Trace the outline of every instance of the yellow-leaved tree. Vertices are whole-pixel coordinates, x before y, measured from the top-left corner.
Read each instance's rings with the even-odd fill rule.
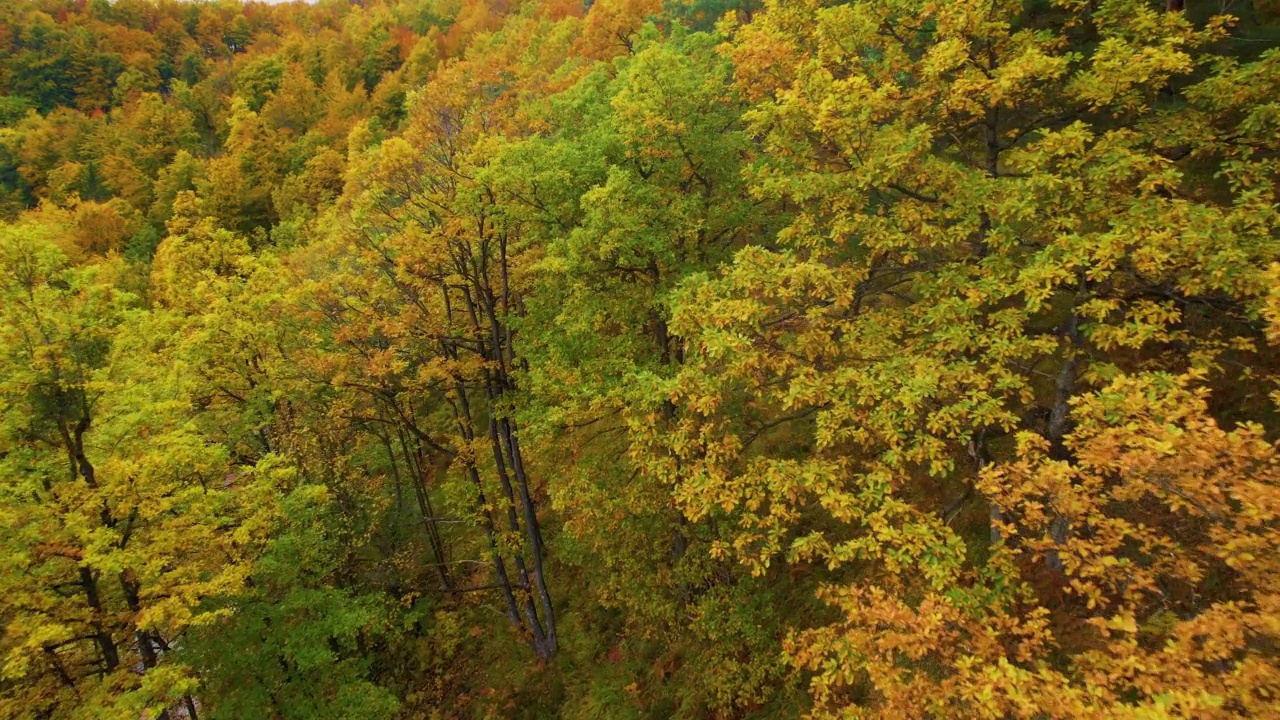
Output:
[[[1275,91],[1280,80],[1280,56],[1270,50],[1247,62],[1215,55],[1232,22],[1221,16],[1197,24],[1177,9],[1135,0],[1023,2],[872,0],[845,4],[772,2],[747,25],[725,25],[740,87],[755,103],[746,115],[765,155],[749,174],[758,198],[781,198],[798,211],[774,247],[746,247],[724,271],[685,284],[671,328],[686,341],[686,364],[665,389],[684,412],[674,435],[654,438],[651,471],[667,474],[689,519],[720,518],[736,531],[715,550],[766,576],[780,560],[795,568],[824,568],[821,597],[840,612],[839,622],[797,628],[786,644],[789,661],[811,672],[815,717],[1200,717],[1268,714],[1277,700],[1275,598],[1264,582],[1276,536],[1276,449],[1258,426],[1234,420],[1270,413],[1274,374],[1265,323],[1277,255]]]

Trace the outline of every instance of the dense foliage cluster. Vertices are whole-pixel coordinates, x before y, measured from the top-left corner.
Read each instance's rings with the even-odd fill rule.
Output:
[[[0,718],[338,719],[449,718],[1275,718],[1280,714],[1280,423],[1280,3],[1261,0],[324,0],[315,5],[160,0],[9,0],[0,14]]]

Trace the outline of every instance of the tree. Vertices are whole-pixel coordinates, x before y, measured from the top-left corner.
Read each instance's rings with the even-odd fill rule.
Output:
[[[1280,600],[1274,591],[1280,506],[1280,289],[1276,17],[1262,0],[792,0],[374,0],[303,3],[17,0],[0,9],[0,718],[659,717],[1217,718],[1270,716],[1280,694]]]
[[[136,323],[132,297],[113,287],[119,262],[73,267],[40,226],[4,229],[5,354],[4,425],[5,598],[0,613],[5,622],[5,714],[46,713],[65,715],[166,713],[166,707],[181,705],[194,717],[192,671],[170,659],[170,651],[191,625],[203,622],[200,605],[207,597],[236,590],[244,577],[241,543],[229,531],[241,515],[266,509],[238,508],[223,479],[231,473],[225,453],[194,432],[169,377],[148,369],[146,322]]]
[[[723,708],[760,702],[775,676],[777,647],[758,629],[771,623],[727,565],[707,557],[708,542],[718,535],[712,523],[690,523],[672,496],[669,481],[679,459],[652,446],[678,422],[681,410],[663,389],[684,362],[684,341],[670,329],[672,292],[690,277],[728,261],[734,249],[772,231],[766,213],[773,208],[747,197],[741,174],[752,158],[741,122],[742,101],[728,80],[727,62],[715,53],[716,37],[698,34],[662,41],[652,26],[634,42],[634,55],[597,68],[571,89],[553,96],[552,109],[543,120],[556,134],[532,139],[503,152],[500,189],[542,254],[519,328],[533,403],[526,412],[541,436],[560,439],[548,456],[575,458],[548,490],[554,507],[566,517],[564,548],[590,580],[592,593],[604,606],[622,609],[628,631],[680,644],[691,633],[713,647],[691,648],[686,702]],[[740,646],[729,639],[724,626],[750,627]]]
[[[1072,407],[1087,395],[1156,367],[1227,382],[1226,356],[1256,352],[1262,335],[1249,318],[1263,291],[1273,214],[1253,204],[1251,192],[1176,163],[1188,157],[1262,178],[1275,171],[1269,161],[1237,167],[1210,138],[1250,112],[1248,92],[1228,114],[1162,104],[1172,78],[1192,72],[1199,49],[1222,35],[1222,20],[1202,28],[1142,3],[1104,2],[1084,13],[1074,3],[1055,4],[1055,12],[1077,12],[1074,22],[1020,13],[1021,5],[868,3],[826,7],[772,4],[733,39],[738,78],[758,104],[749,114],[768,157],[753,176],[757,194],[782,196],[801,210],[777,249],[745,248],[719,277],[689,284],[672,325],[689,342],[688,360],[671,392],[689,411],[669,445],[684,463],[676,493],[690,518],[733,512],[736,536],[720,548],[762,574],[779,555],[794,564],[820,563],[832,572],[821,595],[844,612],[842,624],[800,632],[789,645],[792,662],[812,670],[819,711],[835,716],[859,705],[888,716],[1087,714],[1097,707],[1073,704],[1061,688],[1084,679],[1094,639],[1107,631],[1082,618],[1101,615],[1114,628],[1152,620],[1100,609],[1066,552],[1102,530],[1048,500],[1035,512],[1034,551],[1016,554],[1008,516],[1033,511],[1028,496],[1000,482],[1012,432],[1034,433],[1056,468],[1078,465]],[[1169,708],[1209,689],[1186,678],[1097,701],[1117,714],[1128,708]],[[1213,77],[1183,92],[1194,108],[1233,62],[1217,63]],[[1189,149],[1168,146],[1165,128],[1185,127]],[[1076,39],[1083,32],[1098,38],[1086,53]],[[801,437],[770,449],[783,432]],[[1214,272],[1230,256],[1234,273]],[[1235,665],[1218,670],[1227,684]]]
[[[548,659],[557,648],[555,613],[546,577],[545,546],[519,424],[512,407],[518,392],[512,322],[522,311],[520,226],[504,217],[491,188],[472,179],[484,169],[499,126],[519,133],[518,120],[509,116],[516,93],[488,100],[485,90],[496,89],[492,64],[460,64],[440,76],[416,98],[405,139],[385,141],[364,164],[353,187],[353,222],[343,247],[358,251],[366,266],[377,273],[372,279],[399,298],[396,317],[382,321],[380,330],[404,350],[389,346],[370,359],[370,373],[397,384],[413,382],[414,391],[444,405],[452,417],[449,447],[439,448],[472,487],[473,513],[488,539],[489,553],[509,619],[526,633],[537,655]],[[549,23],[504,35],[492,41],[520,47],[546,36],[561,41],[541,49],[548,53],[564,52],[567,40]],[[530,87],[543,78],[534,64],[527,75]],[[420,359],[417,369],[406,358]],[[418,441],[430,436],[419,431]]]

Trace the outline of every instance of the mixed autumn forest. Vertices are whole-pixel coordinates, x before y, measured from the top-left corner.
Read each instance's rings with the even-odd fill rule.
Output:
[[[1036,719],[1280,718],[1280,1],[1258,0],[325,0],[312,5],[160,0],[0,0],[0,719],[207,720],[974,718]]]

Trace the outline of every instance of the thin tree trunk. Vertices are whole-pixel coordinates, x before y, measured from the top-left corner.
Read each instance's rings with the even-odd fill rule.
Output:
[[[493,417],[494,409],[492,386],[486,377],[486,392],[490,403],[489,437],[498,476],[506,501],[507,509],[507,522],[509,530],[517,536],[520,532],[520,526],[515,505],[516,501],[497,433],[497,423]],[[534,649],[542,657],[548,657],[548,638],[539,619],[538,613],[531,597],[526,594],[522,605],[529,629],[533,637]],[[526,588],[530,587],[530,574],[522,554],[516,553],[513,558],[521,584]],[[469,408],[463,398],[464,410],[469,416]],[[534,553],[535,563],[539,562],[535,545]],[[535,570],[535,582],[538,574]]]
[[[514,421],[503,419],[499,424],[502,428],[508,450],[520,490],[521,501],[527,533],[533,546],[532,560],[534,568],[533,576],[536,590],[540,598],[546,630],[546,644],[545,657],[549,658],[558,648],[553,602],[545,578],[542,541],[534,504],[531,496],[517,437],[514,428]]]
[[[415,498],[421,512],[426,533],[435,559],[435,563],[442,582],[446,590],[453,590],[454,582],[448,571],[448,565],[442,538],[435,520],[436,515],[427,492],[425,475],[421,465],[420,458],[416,459],[411,453],[403,429],[397,424],[397,434],[400,446],[405,458],[406,468],[412,476]],[[391,452],[393,467],[395,464],[394,453],[388,443],[388,451]]]
[[[75,682],[62,663],[53,647],[45,646],[43,649],[44,654],[51,664],[60,680],[67,688],[75,690]]]
[[[497,531],[474,459],[468,450],[460,459],[475,490],[477,508],[482,514],[495,572],[501,588],[510,621],[517,626],[521,625],[520,613],[497,541]],[[455,378],[454,385],[459,401],[450,403],[459,432],[469,449],[474,443],[474,430],[465,388],[461,381]],[[447,287],[441,284],[446,313],[446,318],[452,327],[453,315]],[[458,353],[446,343],[442,343],[443,352],[456,362]]]
[[[130,610],[135,616],[135,637],[138,649],[143,663],[144,673],[157,666],[158,658],[157,647],[165,644],[158,641],[158,635],[136,627],[136,615],[141,612],[140,593],[140,586],[138,582],[129,578],[127,570],[119,574],[119,579],[126,603]],[[171,714],[166,707],[160,714],[157,720],[170,720]]]
[[[985,429],[977,432],[968,440],[967,451],[970,457],[974,462],[979,475],[986,466],[990,464],[990,457],[986,446]],[[1002,540],[998,525],[1004,520],[1000,509],[995,503],[988,500],[989,534],[989,541],[992,546],[999,544]],[[957,510],[965,499],[964,494],[955,504]],[[949,508],[944,514],[944,520],[951,521],[946,517],[953,511]]]
[[[473,281],[476,287],[476,298],[465,287],[463,293],[474,334],[478,336],[488,335],[488,353],[481,340],[481,355],[494,364],[484,371],[486,398],[489,408],[490,437],[501,483],[509,502],[509,526],[518,531],[519,524],[515,518],[516,498],[509,475],[514,474],[524,528],[531,550],[532,584],[528,583],[528,573],[523,558],[516,558],[525,584],[535,589],[541,611],[541,621],[535,628],[535,650],[543,659],[549,659],[557,647],[554,609],[546,581],[543,559],[545,552],[536,510],[512,420],[504,416],[501,404],[502,397],[514,388],[508,369],[513,356],[510,331],[498,316],[498,303],[502,303],[503,314],[510,314],[510,296],[505,235],[500,235],[498,266],[501,277],[501,300],[494,294],[482,268],[477,268]],[[533,609],[531,600],[526,612]]]
[[[484,371],[486,398],[489,408],[489,433],[500,482],[508,500],[509,527],[515,532],[520,532],[515,507],[516,499],[507,467],[515,475],[524,527],[531,549],[533,569],[531,586],[523,558],[517,557],[522,582],[537,591],[543,624],[538,624],[534,634],[537,645],[534,649],[546,660],[557,650],[554,608],[545,577],[543,540],[513,421],[501,415],[500,402],[503,394],[514,387],[506,371],[507,361],[503,347],[504,332],[496,312],[496,303],[491,293],[485,292],[483,308],[489,336],[489,358],[496,366]],[[477,305],[469,293],[464,293],[473,329],[478,334],[483,333]],[[537,617],[531,605],[525,611]],[[505,277],[505,256],[501,259]]]
[[[104,611],[96,578],[91,569],[81,566],[78,571],[79,582],[91,613],[90,625],[93,630],[93,638],[100,652],[105,675],[114,671],[120,664],[119,650],[111,634],[103,624]],[[90,417],[86,408],[72,430],[60,424],[59,429],[68,457],[71,481],[81,477],[91,489],[97,489],[96,472],[84,450],[83,437],[90,425]],[[100,512],[100,518],[106,527],[115,526],[104,500]]]
[[[1069,316],[1062,328],[1061,333],[1068,343],[1065,359],[1055,379],[1055,394],[1047,429],[1047,438],[1050,442],[1050,457],[1056,460],[1069,460],[1071,455],[1064,441],[1070,430],[1070,401],[1073,396],[1079,371],[1079,354],[1083,341],[1079,326],[1079,317],[1076,310],[1086,293],[1083,279],[1081,279]],[[1055,546],[1065,545],[1070,533],[1069,519],[1056,513],[1049,524],[1049,534]],[[1046,556],[1046,565],[1055,572],[1061,574],[1064,570],[1060,552],[1056,549],[1050,549]]]
[[[650,320],[654,343],[659,353],[660,362],[664,366],[683,363],[682,358],[672,351],[672,339],[667,322],[658,309],[654,308],[650,310]],[[684,558],[688,548],[688,538],[685,531],[688,521],[681,508],[675,507],[675,519],[670,532],[670,554],[673,569]],[[664,423],[669,424],[673,423],[676,415],[676,405],[669,399],[664,399],[661,408],[661,415]],[[686,581],[682,580],[678,583],[682,601],[686,604],[691,604],[694,598],[693,590]],[[661,278],[661,273],[656,261],[650,260],[648,271],[651,280],[656,290]],[[673,457],[678,473],[682,465],[680,457]]]
[[[521,624],[520,613],[497,541],[497,533],[495,523],[488,505],[482,482],[473,460],[469,458],[463,458],[466,471],[476,491],[477,497],[477,506],[482,512],[487,536],[495,569],[507,606],[509,617],[514,624]],[[459,412],[455,409],[455,417],[465,440],[470,444],[473,440],[473,434],[468,432]]]
[[[156,644],[148,631],[135,628],[135,637],[144,668],[148,670],[155,667],[158,663],[158,656],[156,650]],[[128,579],[127,571],[119,574],[120,584],[128,607],[135,616],[141,612],[141,606],[139,593],[140,587],[136,581]]]
[[[403,483],[395,453],[388,432],[383,428],[371,428],[373,432],[383,444],[391,467],[394,484],[395,506],[397,514],[402,513],[404,509],[403,494]]]
[[[112,672],[121,664],[118,649],[109,631],[107,631],[102,622],[104,612],[99,593],[97,581],[90,569],[80,566],[79,571],[80,583],[85,595],[87,604],[91,611],[92,615],[91,625],[94,631],[94,637],[101,653],[106,675]]]

